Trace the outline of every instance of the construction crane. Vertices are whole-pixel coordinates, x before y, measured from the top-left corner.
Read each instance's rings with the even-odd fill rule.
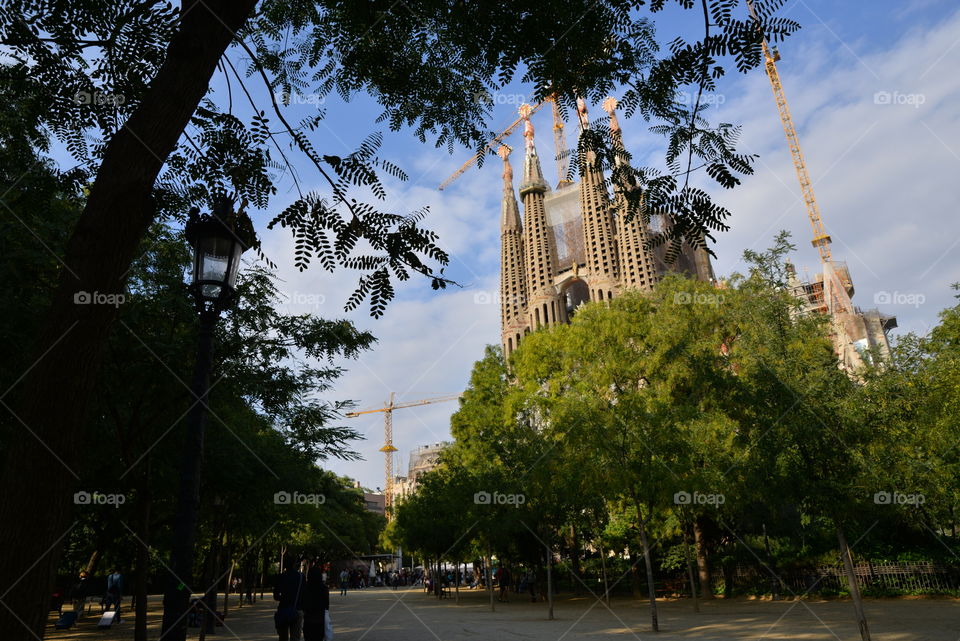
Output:
[[[449,395],[401,403],[394,403],[395,394],[391,392],[389,402],[383,407],[344,413],[346,418],[355,418],[363,415],[380,412],[384,412],[384,445],[378,450],[384,453],[385,463],[385,511],[388,518],[392,519],[393,489],[394,478],[393,469],[393,456],[397,449],[393,444],[392,433],[392,414],[394,410],[426,405],[458,399],[462,394]]]
[[[762,49],[765,61],[765,70],[771,84],[780,118],[785,132],[793,162],[800,184],[802,194],[813,231],[812,245],[818,249],[822,263],[826,264],[832,262],[830,246],[831,239],[825,230],[814,194],[812,184],[800,146],[797,132],[790,113],[778,71],[775,62],[780,59],[779,53],[775,48],[772,52],[765,38],[762,39]],[[759,25],[759,20],[752,1],[748,0],[747,6],[753,20]]]
[[[530,116],[548,103],[552,104],[554,140],[556,149],[556,163],[558,175],[559,185],[572,184],[566,179],[567,169],[567,161],[564,153],[566,149],[564,131],[564,124],[553,96],[549,95],[542,101],[532,106],[529,113]],[[523,123],[523,117],[519,117],[499,134],[494,137],[481,151],[475,154],[469,159],[455,172],[440,184],[438,189],[442,191],[474,165],[488,150],[497,148],[501,142],[516,130]]]
[[[564,122],[561,116],[556,100],[551,100],[553,120],[554,143],[556,154],[555,158],[558,177],[558,188],[572,184],[567,178],[568,161],[565,154],[566,150],[566,142],[564,132]]]
[[[813,232],[812,245],[817,248],[821,261],[825,268],[825,276],[829,276],[831,281],[831,313],[848,313],[853,310],[848,291],[853,291],[847,271],[841,276],[837,275],[833,261],[830,247],[832,239],[825,229],[814,193],[812,184],[800,146],[797,131],[792,119],[778,71],[775,63],[780,59],[779,51],[775,48],[771,49],[764,37],[761,44],[765,62],[765,69],[772,88],[779,115],[787,140],[793,162],[799,181],[802,195]],[[751,0],[747,0],[748,11],[759,28],[760,21]]]

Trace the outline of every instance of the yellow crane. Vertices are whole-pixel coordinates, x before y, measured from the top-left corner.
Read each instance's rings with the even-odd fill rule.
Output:
[[[771,85],[779,115],[787,140],[790,152],[800,185],[802,195],[813,232],[812,245],[817,248],[822,264],[829,267],[828,271],[831,276],[832,312],[846,313],[853,310],[848,291],[852,291],[848,271],[839,276],[835,271],[830,247],[832,239],[825,229],[814,193],[812,184],[801,149],[797,132],[792,119],[785,94],[776,65],[781,56],[775,47],[772,51],[764,37],[762,47],[765,63],[765,70]],[[752,18],[759,25],[759,19],[751,0],[747,0],[747,7]]]
[[[551,99],[553,122],[554,141],[556,156],[556,166],[558,177],[558,189],[573,183],[567,179],[568,160],[565,154],[566,150],[566,143],[564,131],[564,122],[561,116],[557,102]]]
[[[392,432],[392,414],[394,410],[426,405],[458,399],[462,394],[449,395],[401,403],[394,403],[395,394],[391,392],[389,402],[380,408],[373,408],[345,413],[344,416],[348,418],[355,418],[363,415],[380,412],[384,412],[384,444],[379,450],[385,454],[385,510],[388,517],[392,519],[393,487],[394,478],[393,469],[393,455],[398,449],[393,445]]]
[[[556,150],[556,163],[558,175],[559,187],[571,183],[566,179],[567,169],[567,161],[564,155],[565,147],[564,124],[553,96],[549,95],[544,100],[533,105],[529,113],[531,115],[548,103],[552,105],[554,139]],[[523,123],[523,117],[519,117],[504,130],[493,138],[480,152],[473,155],[455,172],[441,183],[438,189],[442,191],[474,165],[487,150],[498,148],[500,143],[517,129]]]

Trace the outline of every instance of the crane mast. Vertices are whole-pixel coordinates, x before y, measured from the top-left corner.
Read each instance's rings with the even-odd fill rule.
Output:
[[[553,121],[554,143],[556,155],[556,166],[558,177],[558,188],[573,184],[567,177],[568,163],[568,159],[566,155],[566,141],[564,131],[564,122],[562,117],[556,100],[551,100]]]
[[[459,398],[460,394],[424,399],[399,404],[394,402],[395,393],[391,392],[390,398],[387,404],[383,407],[350,412],[345,412],[344,417],[353,418],[368,414],[382,412],[384,416],[384,445],[378,450],[384,453],[384,472],[385,476],[384,495],[385,512],[389,520],[393,518],[393,497],[394,483],[393,456],[398,450],[393,444],[393,434],[392,415],[394,410],[453,400]]]

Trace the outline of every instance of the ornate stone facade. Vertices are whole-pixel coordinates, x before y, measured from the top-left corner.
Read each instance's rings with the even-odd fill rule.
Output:
[[[534,129],[530,119],[530,106],[524,105],[519,109],[524,121],[525,154],[519,194],[523,207],[523,219],[517,207],[508,147],[502,147],[499,153],[504,163],[504,182],[500,224],[501,234],[501,271],[500,290],[503,351],[506,357],[515,350],[526,334],[539,328],[569,321],[579,305],[586,302],[611,300],[626,289],[649,290],[668,270],[688,273],[701,280],[713,280],[708,253],[685,245],[675,261],[668,264],[663,257],[663,249],[651,250],[643,246],[653,231],[638,217],[626,222],[616,212],[625,210],[623,201],[611,201],[602,174],[590,169],[575,183],[561,182],[554,192],[545,181],[534,141]],[[622,134],[616,117],[616,101],[610,97],[603,106],[609,115],[613,144],[623,150]],[[590,127],[586,105],[581,99],[578,103],[578,117],[581,131]]]

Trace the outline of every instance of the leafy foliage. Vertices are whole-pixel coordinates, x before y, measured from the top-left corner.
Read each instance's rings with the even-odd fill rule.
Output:
[[[530,11],[511,2],[474,4],[447,0],[417,0],[398,7],[388,2],[264,0],[235,36],[233,50],[220,61],[220,79],[226,89],[200,103],[154,188],[158,216],[180,218],[193,206],[228,194],[261,210],[274,206],[280,181],[292,181],[298,197],[268,221],[290,230],[295,242],[295,264],[302,270],[315,261],[328,271],[340,266],[362,271],[348,310],[369,299],[371,313],[378,317],[395,292],[394,282],[418,273],[429,278],[434,289],[448,284],[442,270],[449,259],[434,234],[420,227],[425,209],[411,214],[382,209],[387,190],[382,175],[404,181],[408,176],[392,162],[377,155],[382,134],[374,132],[343,157],[320,152],[314,134],[326,115],[321,107],[294,126],[287,120],[293,97],[307,95],[317,103],[334,94],[345,100],[366,92],[384,109],[377,120],[394,130],[409,127],[418,138],[452,150],[455,143],[482,150],[493,134],[486,127],[493,105],[480,99],[518,79],[531,87],[535,101],[553,93],[562,106],[572,107],[578,95],[594,100],[620,90],[626,114],[641,113],[666,140],[665,169],[614,167],[618,152],[608,132],[600,128],[579,142],[596,165],[613,169],[615,188],[624,192],[630,215],[661,215],[671,221],[654,243],[670,242],[671,256],[684,240],[701,248],[730,214],[689,180],[698,168],[727,189],[751,172],[752,157],[735,152],[738,128],[724,122],[712,127],[703,116],[702,94],[714,90],[728,60],[741,73],[759,66],[761,38],[779,42],[799,26],[775,15],[783,0],[755,0],[756,22],[729,0],[676,0],[679,7],[703,12],[703,37],[696,41],[675,38],[663,55],[658,50],[651,22],[667,0],[550,1]],[[40,90],[32,93],[44,125],[82,166],[94,168],[111,138],[139,106],[175,35],[183,9],[166,2],[75,2],[51,4],[37,0],[13,0],[0,9],[0,35],[12,61],[5,65]],[[293,150],[308,160],[328,186],[321,190],[305,190],[289,155]],[[580,153],[582,172],[588,155]]]

